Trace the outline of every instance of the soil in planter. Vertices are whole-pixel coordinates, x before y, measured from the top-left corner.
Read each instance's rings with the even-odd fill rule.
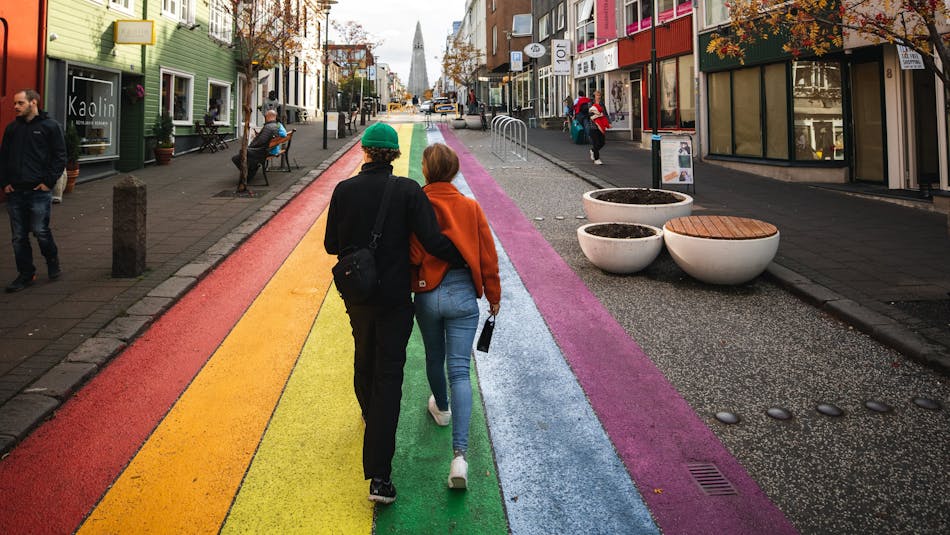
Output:
[[[636,189],[623,189],[604,192],[593,195],[597,200],[623,204],[669,204],[681,202],[683,199],[669,192],[656,190],[635,188]]]
[[[585,231],[592,235],[609,238],[624,239],[643,238],[655,235],[655,231],[649,228],[638,225],[630,224],[609,223],[588,227]]]

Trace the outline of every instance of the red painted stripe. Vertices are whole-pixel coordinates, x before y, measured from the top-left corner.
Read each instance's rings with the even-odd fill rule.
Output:
[[[459,154],[462,173],[491,222],[505,222],[492,226],[551,330],[562,351],[656,521],[663,534],[720,533],[724,534],[793,533],[797,531],[640,348],[550,245],[476,159],[448,129],[441,126],[446,142]],[[714,462],[739,491],[739,496],[706,498],[687,472],[686,462]]]
[[[311,226],[326,207],[335,185],[349,176],[363,154],[356,146],[314,181],[183,298],[55,414],[55,418],[41,426],[0,463],[0,531],[6,534],[72,533],[131,459]]]

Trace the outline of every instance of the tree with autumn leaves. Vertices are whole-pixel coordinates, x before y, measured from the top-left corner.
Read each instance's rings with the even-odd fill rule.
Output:
[[[474,45],[455,36],[449,49],[443,57],[442,66],[444,75],[460,86],[464,86],[468,89],[474,89],[477,79],[477,70],[481,62],[481,51]],[[460,96],[459,101],[464,103],[464,96]]]
[[[706,52],[717,54],[720,58],[733,57],[742,61],[746,48],[761,40],[773,38],[783,40],[783,49],[794,57],[815,55],[820,56],[844,46],[846,31],[873,43],[888,43],[903,46],[920,54],[926,67],[950,87],[950,78],[945,69],[950,63],[950,35],[947,23],[950,12],[943,0],[731,0],[726,4],[732,16],[728,31],[713,33]]]

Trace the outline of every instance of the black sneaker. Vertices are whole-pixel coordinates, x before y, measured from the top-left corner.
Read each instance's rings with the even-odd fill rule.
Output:
[[[58,258],[47,262],[48,270],[48,276],[50,280],[56,280],[61,276],[62,272],[59,263]]]
[[[5,289],[7,293],[11,293],[20,291],[33,284],[36,278],[35,274],[27,275],[19,274],[16,279],[7,285]]]
[[[382,481],[375,478],[371,480],[368,500],[384,504],[390,504],[394,502],[396,498],[396,490],[391,481]]]

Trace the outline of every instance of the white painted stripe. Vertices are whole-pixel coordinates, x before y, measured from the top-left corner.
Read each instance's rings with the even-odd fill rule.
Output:
[[[543,319],[496,236],[502,291],[502,304],[489,354],[475,352],[478,377],[512,534],[559,533],[659,533],[637,490],[554,340]],[[461,173],[452,183],[465,195],[474,197]],[[444,141],[440,132],[429,130],[429,143]],[[482,323],[487,316],[487,302],[480,300]]]

